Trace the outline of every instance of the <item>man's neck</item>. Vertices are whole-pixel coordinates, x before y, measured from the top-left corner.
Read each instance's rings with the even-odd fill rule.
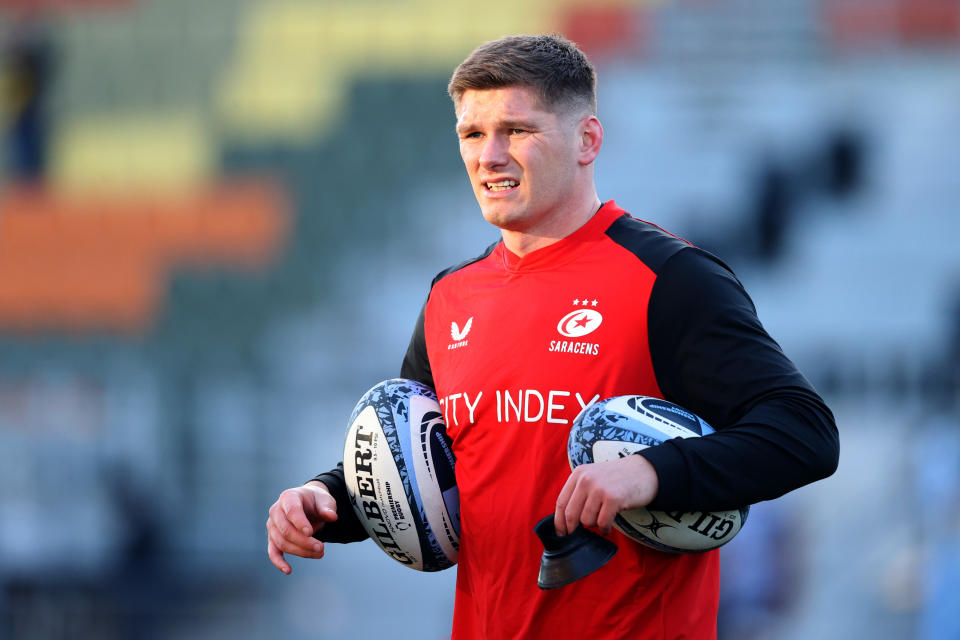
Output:
[[[594,191],[591,202],[577,208],[576,214],[550,221],[554,223],[532,231],[517,231],[505,229],[501,229],[502,236],[505,247],[516,255],[522,257],[532,252],[555,243],[570,235],[579,229],[590,220],[600,208],[602,203]]]

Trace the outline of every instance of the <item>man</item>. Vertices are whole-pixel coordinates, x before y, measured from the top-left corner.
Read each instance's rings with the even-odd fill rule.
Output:
[[[478,257],[442,272],[433,282],[400,373],[434,387],[441,401],[457,460],[462,530],[453,631],[455,639],[558,638],[715,638],[718,597],[718,552],[674,556],[646,548],[610,530],[617,511],[643,506],[674,510],[733,508],[777,496],[835,471],[838,452],[836,427],[829,409],[761,326],[750,300],[730,270],[715,258],[650,224],[632,218],[610,201],[602,204],[594,187],[593,165],[603,142],[603,130],[596,114],[595,71],[575,45],[557,36],[514,36],[481,45],[457,68],[448,87],[456,112],[461,154],[484,218],[501,230],[502,240]],[[616,461],[581,466],[570,473],[564,450],[572,418],[592,400],[623,394],[657,395],[687,407],[719,429],[713,436],[668,442]],[[326,541],[347,541],[366,537],[346,501],[342,467],[280,495],[267,520],[269,558],[282,572],[291,572],[283,553],[320,558]],[[550,511],[561,536],[583,523],[613,538],[621,550],[600,570],[562,589],[540,592],[535,583],[542,549],[531,528]]]

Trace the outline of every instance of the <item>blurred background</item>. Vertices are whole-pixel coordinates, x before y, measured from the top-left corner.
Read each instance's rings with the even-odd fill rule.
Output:
[[[754,508],[744,532],[724,550],[720,638],[960,638],[960,220],[960,0],[546,0],[494,5],[428,0],[0,0],[0,629],[0,638],[448,638],[456,570],[422,575],[391,561],[370,542],[331,548],[322,562],[295,560],[292,577],[282,576],[266,559],[266,509],[284,488],[301,483],[339,460],[348,413],[367,387],[396,373],[432,275],[495,241],[497,232],[482,221],[460,163],[445,84],[454,66],[478,43],[510,33],[559,31],[579,43],[598,66],[600,111],[607,138],[597,168],[600,195],[721,255],[740,275],[768,329],[828,400],[838,417],[843,455],[834,477]]]

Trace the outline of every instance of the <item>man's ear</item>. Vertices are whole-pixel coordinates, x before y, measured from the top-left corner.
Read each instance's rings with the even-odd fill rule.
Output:
[[[590,115],[582,119],[578,128],[578,147],[579,155],[578,160],[581,165],[588,165],[592,163],[598,155],[602,145],[604,133],[601,123],[596,116]]]

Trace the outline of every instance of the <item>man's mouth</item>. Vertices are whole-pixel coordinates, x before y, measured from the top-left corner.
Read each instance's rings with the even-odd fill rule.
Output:
[[[483,183],[487,190],[495,192],[502,191],[514,188],[519,185],[518,181],[510,179],[507,179],[496,182],[487,182]]]

